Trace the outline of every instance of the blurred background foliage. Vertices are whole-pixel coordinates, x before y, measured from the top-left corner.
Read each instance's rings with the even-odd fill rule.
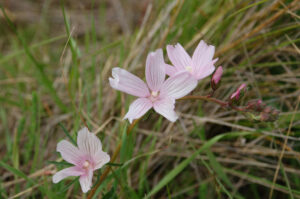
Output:
[[[84,198],[77,181],[70,178],[54,185],[51,180],[52,174],[65,166],[49,161],[60,161],[59,156],[55,151],[57,142],[62,139],[67,139],[62,126],[74,137],[79,129],[86,125],[101,138],[104,150],[112,154],[118,142],[122,142],[121,154],[117,162],[123,165],[112,166],[113,171],[98,189],[98,196],[104,198],[280,198],[300,198],[299,162],[300,158],[300,113],[298,109],[300,89],[299,45],[300,39],[299,0],[212,0],[208,1],[188,0],[92,0],[88,1],[56,0],[2,0],[0,18],[0,167],[0,198]],[[241,114],[204,101],[181,101],[176,103],[176,109],[181,118],[173,124],[151,111],[139,123],[132,134],[126,136],[124,129],[128,123],[122,119],[134,97],[112,90],[108,83],[112,67],[120,66],[143,78],[146,54],[158,48],[164,48],[165,60],[169,64],[165,50],[166,45],[180,43],[191,53],[201,39],[216,47],[215,57],[219,57],[217,64],[225,67],[221,86],[215,93],[216,98],[227,100],[240,84],[247,83],[249,89],[240,105],[244,105],[249,99],[259,99],[281,111],[279,119],[271,123],[253,122]],[[192,95],[207,95],[210,91],[210,78],[201,81]],[[100,171],[95,175],[94,182],[98,179]],[[6,20],[4,10],[11,23]]]

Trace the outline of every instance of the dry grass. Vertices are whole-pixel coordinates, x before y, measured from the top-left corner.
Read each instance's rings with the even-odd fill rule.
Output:
[[[126,148],[121,148],[121,155],[116,162],[125,164],[121,167],[111,167],[113,171],[104,182],[100,195],[107,193],[111,190],[112,198],[142,198],[161,182],[166,175],[212,138],[230,133],[240,133],[242,136],[231,136],[219,140],[199,155],[165,186],[151,198],[300,198],[299,164],[300,156],[299,150],[300,114],[298,107],[300,97],[299,1],[198,1],[145,1],[129,0],[97,1],[93,3],[65,1],[64,6],[70,25],[68,36],[60,1],[8,1],[1,4],[16,27],[18,33],[26,42],[33,56],[42,67],[34,62],[14,32],[8,27],[2,12],[0,16],[1,23],[0,42],[1,51],[0,64],[0,153],[1,157],[0,172],[0,196],[4,198],[84,198],[77,182],[67,187],[71,180],[66,180],[54,186],[51,181],[51,175],[62,167],[46,162],[50,160],[60,160],[55,151],[58,140],[67,138],[58,124],[62,123],[72,136],[85,124],[101,138],[105,150],[112,154],[120,141]],[[219,65],[224,67],[225,73],[222,79],[222,85],[215,94],[216,99],[226,100],[241,83],[246,83],[251,87],[241,104],[245,104],[250,99],[260,99],[281,111],[279,119],[273,123],[261,123],[250,121],[242,115],[209,102],[199,101],[181,101],[177,103],[176,110],[180,115],[180,120],[173,124],[153,112],[141,119],[133,133],[127,140],[122,137],[127,122],[122,120],[133,98],[111,89],[107,81],[113,67],[120,66],[141,77],[144,75],[145,60],[147,53],[161,47],[179,42],[191,52],[201,39],[216,46]],[[200,82],[193,95],[207,95],[210,91],[210,79],[207,78]],[[26,175],[22,177],[20,171]]]

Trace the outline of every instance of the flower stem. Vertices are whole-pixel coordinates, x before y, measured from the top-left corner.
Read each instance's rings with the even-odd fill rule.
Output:
[[[225,108],[231,108],[237,111],[241,112],[245,112],[246,110],[246,109],[242,107],[238,107],[233,105],[228,102],[219,100],[220,99],[212,98],[211,95],[203,96],[195,96],[190,95],[183,97],[177,100],[202,100],[216,103]]]
[[[179,99],[177,100],[194,100],[192,99],[199,100],[203,100],[216,103],[225,108],[225,107],[229,107],[235,110],[243,112],[244,110],[245,112],[244,108],[236,107],[231,104],[228,102],[222,101],[218,99],[214,98],[211,97],[211,95],[203,96],[193,96],[189,95],[191,96],[186,96]],[[100,177],[100,179],[99,181],[89,193],[87,197],[87,199],[91,199],[94,195],[96,191],[101,184],[105,179],[111,170],[111,168],[112,167],[108,166]],[[113,163],[117,158],[120,152],[121,148],[121,142],[120,142],[117,147],[113,155],[112,156],[110,163]],[[128,136],[129,135],[134,127],[139,122],[140,118],[135,120],[134,120],[132,124],[128,127],[126,132]]]
[[[100,177],[100,179],[99,181],[89,193],[87,197],[87,199],[91,199],[94,195],[96,191],[101,184],[105,179],[111,170],[111,168],[112,167],[108,166]],[[112,156],[110,163],[113,163],[117,158],[120,152],[121,147],[121,143],[120,141],[113,155]],[[132,124],[127,128],[126,134],[129,135],[132,131],[133,129],[140,119],[141,118],[134,120]]]
[[[226,102],[219,100],[215,98],[211,98],[210,96],[194,96],[188,95],[190,96],[186,96],[179,99],[177,100],[187,100],[191,99],[202,100],[213,102],[218,104],[224,107],[228,106],[228,102]]]

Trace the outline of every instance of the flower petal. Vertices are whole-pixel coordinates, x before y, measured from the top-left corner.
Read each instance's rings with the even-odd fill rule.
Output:
[[[79,150],[83,152],[87,155],[91,155],[92,156],[98,152],[100,150],[102,150],[102,145],[100,139],[93,133],[89,132],[89,130],[85,127],[79,131],[77,138],[77,143]]]
[[[75,167],[71,167],[58,171],[52,178],[53,183],[57,183],[63,179],[70,176],[79,176],[84,174],[84,171],[80,170],[78,167],[74,166]]]
[[[212,68],[214,68],[214,66],[212,67],[211,65],[215,50],[215,47],[211,45],[208,46],[203,40],[201,40],[194,52],[192,58],[194,73],[198,80],[203,78],[209,75],[213,72]],[[208,72],[206,71],[211,71],[212,69],[212,72]]]
[[[197,85],[197,80],[191,76],[188,72],[181,72],[169,78],[164,82],[164,83],[160,91],[160,96],[164,97],[168,97],[176,99],[180,98],[186,95],[192,91],[193,90],[194,90]]]
[[[163,98],[163,99],[156,101],[153,106],[155,111],[163,116],[167,119],[172,122],[174,122],[179,118],[174,110],[175,106],[174,107],[175,102],[176,101],[169,98]]]
[[[167,64],[165,64],[165,70],[167,75],[172,76],[176,74],[177,72],[176,66],[175,68],[174,66]]]
[[[92,185],[93,172],[92,168],[91,170],[90,168],[86,174],[81,176],[79,179],[79,180],[81,187],[82,191],[85,193],[89,191]]]
[[[62,158],[68,162],[73,164],[76,165],[80,162],[81,159],[79,158],[82,156],[82,152],[79,149],[69,142],[65,140],[61,140],[57,145],[57,151],[61,153]]]
[[[102,167],[110,161],[110,157],[107,153],[102,151],[103,150],[99,150],[93,157],[95,166],[94,165],[94,170],[100,169]]]
[[[137,119],[144,115],[152,106],[152,102],[149,99],[145,98],[138,98],[130,105],[129,110],[125,116],[124,119],[128,119],[131,124],[134,119]]]
[[[152,91],[159,91],[159,90],[165,79],[165,65],[163,55],[163,51],[160,49],[159,49],[154,52],[149,53],[147,57],[146,64],[145,75],[146,73],[146,80],[149,87]]]
[[[191,57],[190,57],[182,46],[178,43],[174,46],[170,45],[167,45],[167,53],[169,58],[172,63],[177,69],[178,70],[186,70],[185,68],[188,66],[192,66],[192,61]]]
[[[210,62],[210,63],[203,67],[201,68],[203,69],[195,74],[195,78],[198,80],[202,79],[210,75],[214,72],[215,68],[214,64],[212,63],[214,62]]]
[[[136,76],[125,70],[118,67],[116,67],[112,69],[112,74],[113,78],[109,78],[109,80],[111,87],[115,89],[129,94],[134,96],[141,97],[146,97],[150,95],[149,90],[145,82]]]

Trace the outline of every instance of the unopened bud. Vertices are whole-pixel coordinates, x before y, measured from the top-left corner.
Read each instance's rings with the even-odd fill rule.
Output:
[[[272,109],[272,107],[271,107],[267,106],[269,107],[264,108],[263,112],[267,113],[271,113]]]
[[[260,114],[260,120],[266,122],[272,122],[278,119],[279,113],[281,113],[277,110],[271,107],[268,107],[264,108],[262,112]]]
[[[260,115],[260,120],[266,122],[270,120],[269,114],[264,112],[261,112]]]
[[[239,86],[237,90],[230,96],[230,102],[238,102],[243,96],[246,91],[246,85],[244,82],[243,84]]]
[[[220,86],[221,78],[223,73],[223,69],[222,66],[219,66],[213,75],[211,79],[211,86],[213,90],[215,90]]]
[[[263,103],[262,100],[258,99],[260,100],[256,100],[250,101],[247,103],[247,109],[250,110],[257,112],[261,112],[266,105],[266,104]]]

